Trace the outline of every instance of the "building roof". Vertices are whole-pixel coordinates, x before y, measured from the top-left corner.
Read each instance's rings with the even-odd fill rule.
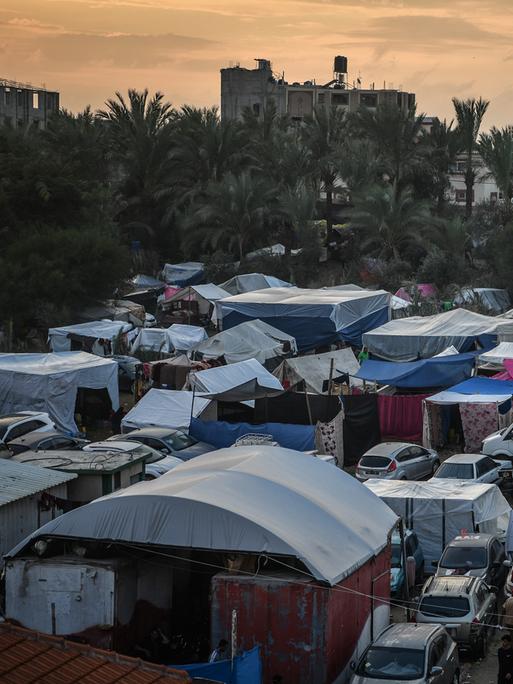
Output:
[[[43,467],[30,466],[10,459],[0,459],[0,506],[16,501],[75,479],[78,475],[69,472],[65,473],[47,469]]]
[[[53,450],[27,451],[14,455],[11,460],[23,464],[29,464],[33,466],[39,466],[43,469],[50,469],[72,473],[101,475],[107,473],[112,473],[144,460],[145,455],[137,455],[130,451],[118,451],[114,446],[112,450],[97,451],[93,450],[84,451],[78,450]]]
[[[161,665],[157,665],[133,658],[71,642],[58,637],[41,634],[5,623],[0,625],[0,681],[16,683],[43,681],[47,684],[109,684],[113,682],[122,682],[126,684],[183,684],[190,683],[191,679],[185,672]]]

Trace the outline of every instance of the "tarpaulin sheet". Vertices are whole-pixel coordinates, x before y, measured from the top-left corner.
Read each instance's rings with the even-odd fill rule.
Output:
[[[304,381],[308,392],[313,392],[319,394],[326,394],[329,388],[323,386],[330,378],[330,372],[333,366],[333,379],[345,373],[349,374],[349,384],[361,386],[362,382],[353,378],[358,371],[360,366],[351,348],[342,349],[319,354],[313,354],[285,359],[273,372],[286,388],[291,388]]]
[[[203,327],[183,324],[173,324],[166,330],[173,349],[177,351],[188,351],[193,349],[204,341],[208,339],[208,335]]]
[[[195,439],[211,444],[217,448],[224,448],[232,446],[239,438],[251,433],[270,435],[282,447],[299,451],[310,451],[315,449],[315,426],[277,423],[267,423],[256,425],[245,423],[229,423],[222,421],[204,421],[193,418],[190,424],[189,432]]]
[[[51,351],[56,352],[62,352],[71,351],[71,340],[69,336],[81,337],[95,339],[106,339],[112,341],[116,339],[122,332],[130,330],[132,325],[123,321],[94,321],[66,326],[51,328],[48,331],[48,341]]]
[[[361,379],[374,382],[383,385],[391,385],[402,388],[446,387],[462,381],[470,377],[475,364],[475,354],[469,353],[450,356],[438,356],[434,358],[405,363],[371,360],[364,360],[356,376]]]
[[[339,397],[334,395],[330,396],[314,394],[305,395],[301,392],[287,392],[279,396],[270,398],[258,399],[255,404],[254,418],[256,422],[268,422],[287,423],[307,425],[330,421],[339,413],[341,406]]]
[[[201,283],[204,276],[204,264],[199,262],[186,262],[178,264],[165,264],[162,271],[162,276],[166,283],[182,287]]]
[[[222,322],[222,329],[231,328],[247,320],[259,319],[287,333],[296,339],[299,350],[304,351],[343,340],[360,346],[362,335],[365,331],[373,329],[390,319],[390,294],[382,290],[373,291],[359,290],[354,291],[325,289],[304,289],[294,288],[272,288],[238,295],[221,300],[216,303],[217,319]]]
[[[221,284],[220,287],[225,290],[231,295],[234,295],[269,288],[293,287],[292,284],[275,277],[259,273],[250,273],[248,274],[241,274],[233,277]]]
[[[428,395],[423,394],[419,395],[380,395],[378,397],[378,405],[381,435],[382,439],[394,438],[409,442],[420,442],[422,438],[423,420],[423,414],[422,407],[423,401]]]
[[[182,428],[188,428],[192,415],[198,417],[211,405],[212,401],[197,396],[193,397],[193,392],[151,388],[126,415],[122,420],[123,431],[126,432],[132,429],[137,429],[145,427]]]
[[[214,680],[223,684],[261,684],[262,680],[262,670],[259,647],[253,649],[235,657],[233,663],[229,660],[218,661],[220,662],[185,665],[172,665],[173,668],[186,671],[191,677]]]
[[[506,311],[511,306],[511,301],[508,293],[506,289],[486,288],[464,288],[455,296],[454,300],[455,304],[464,306],[466,304],[478,304],[491,313],[496,314],[500,314]]]
[[[368,449],[381,441],[381,437],[377,399],[377,394],[362,394],[360,395],[348,395],[343,397],[345,417],[344,424],[344,457],[345,465],[354,465]]]
[[[279,380],[271,374],[255,359],[251,359],[224,366],[219,366],[190,374],[189,380],[194,390],[205,396],[225,401],[245,401],[267,396],[273,396],[281,393],[283,388]]]
[[[431,396],[426,400],[432,403],[443,404],[474,403],[502,403],[511,399],[513,394],[513,380],[499,380],[491,378],[478,376],[464,381],[444,391]]]
[[[479,362],[486,364],[491,364],[499,366],[504,365],[504,360],[513,360],[513,342],[501,342],[499,345],[490,350],[479,355]]]

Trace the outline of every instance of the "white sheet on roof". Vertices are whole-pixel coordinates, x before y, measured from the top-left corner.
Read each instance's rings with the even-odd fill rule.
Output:
[[[115,361],[84,352],[67,352],[46,354],[0,354],[0,413],[12,413],[24,410],[47,411],[60,430],[76,434],[77,428],[74,419],[75,404],[78,388],[99,389],[107,389],[114,410],[119,409],[118,372],[118,365]]]
[[[141,328],[131,347],[132,353],[138,350],[168,353],[175,351],[188,351],[194,348],[208,337],[204,327],[178,324],[174,324],[167,328]]]
[[[316,579],[335,585],[385,548],[388,534],[397,521],[396,515],[371,492],[348,474],[308,455],[278,447],[249,446],[224,449],[195,458],[151,482],[143,482],[74,510],[42,527],[32,537],[38,535],[123,541],[127,543],[294,556],[301,560]],[[8,555],[14,555],[28,543],[28,538]]]
[[[208,339],[208,335],[203,327],[197,326],[178,324],[173,324],[166,330],[173,349],[177,351],[188,351],[195,348],[199,344]]]
[[[236,401],[250,400],[257,398],[251,394],[250,389],[257,387],[262,389],[258,394],[264,396],[267,391],[271,394],[283,392],[283,388],[279,380],[270,373],[254,358],[225,366],[220,366],[201,371],[190,373],[189,380],[196,392],[211,396],[224,394],[241,388],[242,393],[245,394],[244,386],[247,386],[250,393],[238,399],[232,399]]]
[[[107,339],[112,341],[117,338],[120,332],[132,329],[132,325],[123,321],[119,321],[101,320],[60,327],[50,328],[48,331],[48,343],[52,351],[57,352],[71,351],[71,340],[68,336],[69,334],[98,339]]]
[[[363,334],[363,343],[371,353],[385,360],[398,361],[412,361],[422,358],[431,358],[451,345],[460,350],[469,338],[489,334],[496,334],[501,325],[508,324],[508,320],[503,318],[486,316],[462,309],[456,309],[451,311],[424,317],[418,316],[393,320],[375,329]]]
[[[207,359],[223,356],[229,364],[247,360],[252,358],[263,364],[269,359],[284,355],[283,343],[288,342],[292,353],[297,353],[297,345],[294,338],[266,323],[257,319],[253,321],[247,321],[225,331],[220,332],[194,347],[194,351],[200,353]]]
[[[231,295],[245,293],[268,288],[285,287],[292,287],[291,284],[278,278],[258,273],[251,273],[238,275],[231,278],[220,285],[220,287],[227,291]]]
[[[482,363],[487,363],[502,366],[504,359],[513,359],[513,342],[501,342],[498,346],[480,355],[478,360]]]
[[[150,389],[130,411],[126,414],[122,420],[123,431],[147,427],[160,427],[173,429],[184,428],[188,429],[190,424],[191,416],[198,417],[210,406],[211,400],[196,396],[193,403],[193,392],[184,391]]]
[[[495,403],[500,404],[507,400],[511,400],[511,394],[501,394],[499,393],[495,395],[485,394],[464,394],[457,392],[446,390],[448,391],[442,391],[427,398],[426,401],[431,403],[443,405],[467,403],[480,404],[490,404]]]
[[[307,355],[285,359],[273,373],[282,383],[288,381],[289,385],[293,386],[304,380],[306,384],[307,391],[319,394],[323,394],[323,383],[329,379],[332,359],[334,360],[333,378],[345,373],[355,375],[358,371],[360,366],[353,352],[349,347],[338,350],[315,355]],[[363,385],[362,381],[355,378],[350,379],[350,385]]]
[[[432,480],[426,482],[381,480],[371,479],[364,484],[403,519],[406,527],[414,530],[419,538],[426,562],[426,570],[430,567],[432,561],[439,560],[445,544],[463,531],[475,532],[477,524],[480,531],[503,536],[508,526],[510,506],[496,485],[444,481],[438,483]]]

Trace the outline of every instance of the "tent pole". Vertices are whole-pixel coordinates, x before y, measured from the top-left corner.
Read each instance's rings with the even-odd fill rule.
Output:
[[[329,374],[328,391],[328,396],[331,396],[332,392],[332,385],[334,369],[334,360],[333,357],[330,361],[330,370]]]
[[[195,394],[195,384],[193,387],[193,393],[191,405],[191,411],[190,420],[190,424],[192,423],[193,413],[194,404]]]
[[[312,415],[310,403],[307,390],[306,383],[304,383],[304,391],[307,409],[308,412],[309,422],[310,425],[313,425]]]

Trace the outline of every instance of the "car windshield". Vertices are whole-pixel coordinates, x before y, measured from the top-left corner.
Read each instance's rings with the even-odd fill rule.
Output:
[[[146,464],[154,463],[163,459],[165,455],[146,445],[141,445],[132,451],[133,454],[137,456],[144,456]]]
[[[473,547],[448,547],[443,554],[439,564],[439,567],[453,569],[467,569],[467,570],[486,567],[487,563],[487,554],[485,548]]]
[[[415,649],[371,647],[367,652],[360,663],[356,674],[367,678],[374,679],[400,681],[405,681],[418,679],[422,677],[424,673],[424,651]]]
[[[192,446],[197,443],[197,440],[184,433],[180,431],[176,431],[165,438],[164,442],[165,441],[173,451],[179,451]]]
[[[401,568],[401,543],[392,543],[391,548],[391,566],[394,568]]]
[[[390,459],[386,457],[369,454],[362,457],[359,465],[363,467],[374,468],[387,468],[390,463]]]
[[[469,600],[465,597],[445,596],[430,596],[422,599],[419,610],[423,614],[430,617],[451,618],[460,618],[468,614],[470,610]]]
[[[436,478],[440,478],[473,479],[474,475],[472,463],[464,464],[466,463],[448,463],[446,462],[440,466],[435,475]]]

